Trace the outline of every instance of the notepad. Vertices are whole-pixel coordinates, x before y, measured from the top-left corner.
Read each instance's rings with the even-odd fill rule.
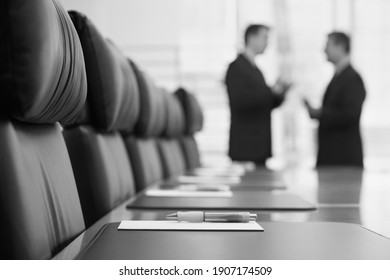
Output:
[[[185,190],[156,189],[152,189],[145,191],[145,196],[162,197],[214,197],[212,198],[219,197],[223,198],[226,197],[232,197],[233,195],[232,191],[197,191]]]
[[[188,191],[219,191],[217,192],[224,191],[230,191],[231,189],[231,187],[227,185],[217,184],[199,184],[201,185],[193,184],[181,184],[176,186],[173,188],[177,190]]]
[[[125,220],[120,223],[117,230],[142,230],[163,231],[167,231],[171,230],[176,231],[265,231],[257,222],[239,223],[206,223],[208,222],[200,223],[179,222],[175,221],[139,221]]]
[[[197,176],[178,176],[176,180],[180,183],[184,183],[203,184],[237,184],[241,182],[241,179],[238,177],[217,177]]]
[[[199,168],[201,169],[197,169],[193,170],[193,173],[199,176],[222,176],[227,177],[236,176],[240,176],[244,175],[245,171],[232,170],[220,169],[211,169]]]

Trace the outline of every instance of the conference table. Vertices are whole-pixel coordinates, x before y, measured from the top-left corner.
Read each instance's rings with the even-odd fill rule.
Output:
[[[119,222],[123,220],[163,220],[173,210],[143,209],[128,209],[128,200],[110,212],[85,231],[58,254],[53,259],[207,259],[390,259],[390,173],[379,171],[348,168],[330,168],[314,169],[292,168],[283,171],[282,176],[288,192],[296,194],[313,204],[318,205],[315,211],[257,211],[257,222],[266,230],[262,232],[208,232],[136,231],[120,232],[116,230]],[[168,247],[163,245],[173,240],[177,240],[175,249],[167,253]],[[225,246],[234,240],[240,240],[241,248]],[[214,243],[212,252],[206,248],[207,244],[200,246],[199,241]],[[276,189],[276,193],[285,191]]]

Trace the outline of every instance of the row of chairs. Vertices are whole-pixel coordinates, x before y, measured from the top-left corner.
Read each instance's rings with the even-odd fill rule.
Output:
[[[85,57],[88,88],[86,106],[82,115],[76,122],[66,126],[64,133],[78,188],[85,221],[87,227],[135,193],[166,178],[181,174],[186,170],[200,165],[199,155],[193,133],[202,128],[202,115],[199,105],[192,95],[181,89],[172,94],[156,86],[148,75],[139,69],[135,63],[126,57],[113,43],[106,40],[87,17],[73,10],[70,15],[79,36]],[[191,123],[187,126],[186,120],[196,122],[196,127]],[[185,119],[184,111],[191,114]],[[195,108],[188,111],[188,107]]]
[[[116,45],[103,37],[91,21],[85,16],[77,12],[66,12],[58,0],[8,0],[0,3],[0,49],[0,222],[2,226],[0,233],[0,258],[5,259],[50,259],[94,222],[138,192],[149,186],[184,173],[201,165],[194,134],[202,129],[203,119],[201,109],[194,96],[179,88],[173,95],[156,86],[150,77],[120,51]]]

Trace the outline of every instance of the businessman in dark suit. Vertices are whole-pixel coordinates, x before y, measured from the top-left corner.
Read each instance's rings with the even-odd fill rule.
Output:
[[[255,57],[260,54],[263,54],[267,46],[268,40],[269,27],[262,25],[251,25],[246,29],[245,36],[245,49],[229,66],[227,71],[225,80],[229,99],[231,115],[230,137],[229,144],[229,157],[234,161],[251,161],[261,166],[265,165],[266,159],[271,157],[271,111],[282,103],[289,85],[279,80],[275,86],[271,88],[267,85],[262,73],[255,63]]]
[[[366,93],[363,81],[361,77],[351,65],[350,60],[350,38],[345,33],[339,32],[333,32],[328,35],[328,39],[325,50],[328,61],[335,65],[335,73],[326,90],[323,100],[322,109],[314,109],[307,101],[305,101],[310,117],[319,121],[318,138],[318,147],[317,166],[343,165],[363,167],[363,154],[362,141],[360,133],[360,119],[363,103],[365,99]]]

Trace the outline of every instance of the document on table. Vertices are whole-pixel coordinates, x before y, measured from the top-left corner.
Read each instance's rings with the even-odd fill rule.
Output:
[[[223,198],[228,197],[232,197],[234,192],[230,191],[204,191],[180,190],[172,189],[174,190],[166,189],[150,189],[144,192],[146,196],[161,197],[219,197]]]
[[[177,190],[188,191],[219,191],[217,192],[226,191],[230,191],[231,189],[232,188],[228,185],[216,184],[180,184],[176,186],[173,188]]]
[[[184,183],[205,184],[237,184],[241,182],[241,178],[239,177],[218,177],[198,176],[189,176],[181,175],[183,176],[178,176],[176,180],[180,183]]]
[[[169,230],[182,231],[265,231],[257,222],[253,221],[245,223],[233,223],[229,222],[225,223],[208,222],[198,223],[183,222],[171,221],[153,221],[125,220],[120,223],[118,230],[144,230],[165,231]]]
[[[236,176],[240,176],[244,175],[245,172],[244,171],[226,170],[220,169],[212,169],[201,168],[193,170],[193,173],[199,176],[220,176],[227,177]]]

